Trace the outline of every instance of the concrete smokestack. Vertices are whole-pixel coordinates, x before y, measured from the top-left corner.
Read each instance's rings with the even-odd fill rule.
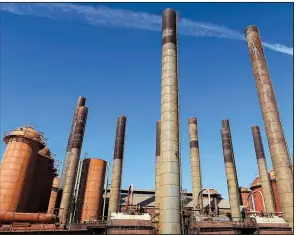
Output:
[[[228,187],[229,199],[229,204],[230,202],[232,220],[235,221],[239,221],[241,217],[240,208],[240,199],[238,183],[235,164],[234,159],[233,149],[230,129],[229,120],[223,120],[222,123],[221,135],[224,159],[226,174]]]
[[[65,173],[65,179],[60,206],[59,216],[61,219],[61,224],[65,224],[68,219],[69,208],[73,193],[73,189],[77,170],[78,163],[80,158],[80,154],[82,146],[85,129],[86,121],[87,120],[88,108],[84,106],[78,107],[77,117],[74,124],[73,129],[73,133],[71,139],[71,152],[68,159],[68,166]]]
[[[159,234],[181,234],[180,199],[180,170],[179,147],[179,126],[178,87],[177,60],[177,13],[172,9],[164,9],[162,16],[162,77],[161,100],[161,172],[160,201]]]
[[[124,152],[125,133],[126,125],[126,117],[122,116],[118,117],[117,124],[116,136],[113,161],[112,176],[110,194],[108,213],[109,215],[114,212],[118,212],[119,210],[119,204],[121,187],[122,175],[123,154]]]
[[[245,31],[246,38],[247,42],[257,89],[260,104],[269,146],[270,153],[275,174],[277,187],[278,185],[280,202],[285,221],[289,223],[290,227],[293,227],[293,176],[290,159],[278,110],[267,66],[262,46],[258,28],[255,26],[248,26]]]
[[[260,130],[258,126],[253,126],[251,129],[253,138],[256,155],[258,165],[258,169],[260,177],[263,194],[263,198],[264,198],[266,212],[270,213],[274,213],[275,211],[275,206],[274,201],[270,179],[268,172],[262,141]]]
[[[155,209],[156,207],[158,211],[159,210],[160,194],[160,173],[161,175],[160,168],[161,164],[160,153],[160,140],[161,122],[159,121],[157,121],[156,130],[156,164],[155,181]]]
[[[75,109],[73,118],[70,132],[68,140],[68,142],[66,150],[66,154],[63,165],[62,173],[60,181],[60,183],[59,187],[62,188],[63,188],[65,180],[65,177],[66,169],[68,165],[68,159],[71,152],[71,140],[74,126],[76,118],[77,118],[77,114],[79,107],[84,106],[85,106],[86,98],[81,96],[79,96],[77,102],[76,107]]]
[[[200,160],[199,147],[198,138],[198,134],[197,119],[194,117],[191,118],[190,117],[188,121],[189,127],[190,149],[190,158],[191,170],[192,186],[193,204],[195,207],[198,203],[199,205],[198,199],[198,195],[199,193],[202,189],[201,175]]]

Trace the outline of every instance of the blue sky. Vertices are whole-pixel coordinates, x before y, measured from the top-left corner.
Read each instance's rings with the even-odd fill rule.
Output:
[[[160,117],[161,55],[161,33],[136,29],[99,27],[73,20],[56,20],[1,12],[1,134],[29,122],[34,123],[38,131],[44,132],[49,141],[50,150],[57,154],[58,159],[63,160],[75,104],[78,96],[86,96],[89,112],[82,153],[88,152],[89,157],[101,158],[107,161],[112,162],[115,137],[117,116],[127,115],[127,126],[123,176],[123,188],[133,183],[136,188],[154,188],[155,154],[155,134],[156,122]],[[198,118],[203,187],[214,187],[228,198],[220,132],[222,119],[230,119],[239,184],[248,187],[257,173],[257,167],[250,126],[260,125],[269,169],[271,166],[270,156],[246,43],[242,41],[210,37],[193,37],[180,35],[179,40],[180,102],[183,186],[191,192],[188,128],[188,118],[194,116]],[[196,21],[208,22],[225,26],[243,33],[246,26],[254,24],[259,26],[262,40],[293,47],[293,5],[272,3],[254,4],[215,3],[183,4],[174,3],[118,4],[103,4],[111,8],[144,12],[160,15],[163,8],[172,7],[179,11],[181,16]],[[293,56],[265,49],[266,56],[291,156],[293,152],[293,100]],[[6,147],[1,142],[1,157]]]

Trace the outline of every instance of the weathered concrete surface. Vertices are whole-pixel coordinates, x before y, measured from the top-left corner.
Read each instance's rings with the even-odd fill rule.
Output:
[[[258,28],[255,26],[248,26],[245,31],[247,42],[257,89],[260,104],[269,146],[270,153],[277,183],[280,201],[284,219],[288,222],[291,227],[293,227],[293,175],[291,163],[287,147],[287,144],[285,139],[276,101],[264,54]]]

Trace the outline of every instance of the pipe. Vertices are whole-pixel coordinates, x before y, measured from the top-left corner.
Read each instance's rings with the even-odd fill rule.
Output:
[[[65,181],[66,173],[68,165],[68,159],[71,153],[71,143],[73,132],[73,130],[77,116],[78,111],[79,107],[85,106],[86,98],[81,96],[79,96],[77,102],[74,113],[72,122],[71,129],[69,134],[68,141],[66,149],[66,153],[64,161],[63,166],[60,183],[60,189],[62,189],[64,185]]]
[[[11,212],[3,212],[5,213],[0,213],[0,221],[1,223],[13,222],[21,222],[40,223],[44,224],[53,223],[57,222],[57,216],[53,214],[41,213],[31,213]]]
[[[222,123],[221,135],[224,159],[228,189],[230,206],[232,218],[233,221],[240,221],[241,217],[240,208],[240,203],[239,190],[237,176],[234,162],[234,158],[232,142],[230,132],[229,120],[223,120]]]
[[[49,201],[47,213],[53,213],[54,215],[55,211],[54,210],[56,202],[58,191],[60,180],[58,177],[55,177],[53,181],[51,194],[50,197],[50,201]]]
[[[285,140],[283,128],[280,119],[280,117],[274,93],[265,58],[258,27],[254,26],[248,26],[245,31],[246,38],[254,75],[261,109],[268,142],[273,167],[276,179],[276,183],[279,189],[279,198],[284,220],[285,220],[293,230],[293,174],[286,141]]]
[[[109,170],[110,163],[108,162],[107,161],[106,170],[105,186],[104,197],[103,203],[102,218],[103,222],[105,218],[105,210],[106,204],[107,192],[109,184],[109,172],[110,168]]]
[[[179,139],[179,125],[178,90],[177,57],[177,25],[176,27],[177,15],[173,9],[169,9],[164,10],[162,16],[162,77],[161,100],[161,174],[160,199],[159,234],[181,234],[180,186],[180,162]]]
[[[161,125],[161,121],[157,121],[156,130],[156,163],[155,180],[155,210],[159,211],[160,195],[160,177],[161,171],[160,173],[161,168],[160,149],[160,137]]]
[[[260,131],[259,126],[254,126],[251,128],[252,132],[253,140],[255,149],[258,167],[263,194],[264,202],[266,206],[266,212],[270,213],[274,213],[275,211],[275,206],[274,201],[271,184],[266,162],[264,150]]]
[[[198,132],[197,119],[194,117],[190,118],[189,118],[188,122],[189,126],[189,130],[190,148],[190,156],[191,168],[192,188],[193,202],[198,203],[198,195],[202,188],[201,185],[201,178],[200,157],[199,151],[198,136]],[[195,207],[195,205],[192,206]]]
[[[264,197],[262,193],[260,192],[262,191],[257,190],[253,190],[255,191],[250,192],[247,198],[247,202],[246,206],[248,209],[248,204],[249,198],[252,194],[253,196],[254,197],[254,195],[256,192],[260,194],[262,199],[263,205],[263,209],[265,213],[266,211],[266,206],[264,201]],[[255,205],[253,205],[253,208],[255,208]],[[253,201],[255,201],[255,200],[253,197]]]
[[[63,190],[62,195],[60,206],[59,216],[61,219],[61,223],[64,224],[68,221],[69,217],[68,212],[69,212],[70,202],[72,202],[72,199],[75,179],[82,145],[86,122],[87,118],[88,108],[84,106],[78,108],[77,118],[74,125],[72,138],[71,141],[71,153],[68,160],[68,166],[65,175],[65,182]]]
[[[118,212],[120,208],[119,206],[120,200],[121,183],[122,179],[122,167],[123,161],[124,145],[125,137],[126,121],[126,117],[122,116],[118,117],[117,124],[116,137],[115,141],[114,156],[113,161],[112,176],[110,193],[109,204],[108,213],[110,217],[111,213]]]

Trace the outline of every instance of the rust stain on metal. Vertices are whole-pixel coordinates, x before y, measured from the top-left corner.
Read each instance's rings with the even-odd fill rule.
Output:
[[[118,118],[117,127],[116,135],[115,148],[114,155],[114,159],[121,159],[123,158],[124,144],[125,131],[126,123],[126,117],[123,116]]]
[[[269,146],[270,153],[272,160],[273,167],[279,192],[279,196],[284,219],[288,222],[291,228],[293,228],[293,176],[290,159],[279,114],[275,98],[271,80],[269,75],[260,37],[258,27],[254,26],[248,26],[245,31],[251,62],[260,104]]]

